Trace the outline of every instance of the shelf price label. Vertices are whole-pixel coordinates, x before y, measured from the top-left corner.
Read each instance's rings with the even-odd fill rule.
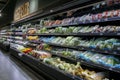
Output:
[[[18,53],[18,56],[22,57],[23,55],[23,53]]]

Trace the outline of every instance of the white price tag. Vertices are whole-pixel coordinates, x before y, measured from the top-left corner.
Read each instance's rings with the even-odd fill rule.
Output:
[[[18,56],[22,57],[23,53],[18,53]]]

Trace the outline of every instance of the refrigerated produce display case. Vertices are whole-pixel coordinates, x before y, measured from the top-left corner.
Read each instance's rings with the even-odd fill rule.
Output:
[[[1,34],[0,43],[4,45],[7,41],[9,44],[10,50],[10,55],[15,57],[32,68],[34,68],[38,73],[43,74],[49,76],[51,80],[119,80],[120,78],[120,0],[99,0],[97,1],[89,0],[84,3],[77,3],[77,0],[76,1],[72,0],[73,3],[67,3],[63,9],[63,7],[58,8],[57,10],[53,10],[53,12],[47,12],[43,14],[37,14],[16,22],[16,21],[12,23],[12,27],[8,30],[1,30]]]

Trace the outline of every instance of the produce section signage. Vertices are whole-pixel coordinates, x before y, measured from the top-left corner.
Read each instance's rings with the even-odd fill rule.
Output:
[[[30,7],[29,2],[27,2],[25,3],[16,9],[14,15],[14,21],[16,21],[28,15],[29,15],[30,11],[29,10]]]

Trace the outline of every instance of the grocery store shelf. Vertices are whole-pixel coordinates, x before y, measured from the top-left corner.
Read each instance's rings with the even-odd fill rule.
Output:
[[[108,18],[95,20],[86,21],[80,22],[79,20],[79,23],[73,23],[61,25],[57,25],[49,26],[43,26],[49,29],[58,27],[62,27],[73,26],[78,26],[82,25],[89,24],[89,25],[95,23],[100,23],[107,22],[116,21],[120,20],[120,16],[116,17]]]
[[[56,44],[48,42],[44,42],[45,43],[49,45],[58,47],[71,49],[78,50],[90,51],[99,53],[104,54],[112,55],[119,56],[120,56],[120,47],[119,47],[115,49],[102,49],[89,47],[79,46],[73,46],[75,47],[71,46],[68,46]],[[29,43],[32,43],[39,44],[43,43],[43,41],[29,41]],[[12,40],[13,43],[22,45],[27,46],[28,46],[30,45],[25,45],[20,43],[16,43],[13,41]],[[31,47],[35,47],[36,46],[29,46]]]
[[[97,23],[106,22],[112,21],[116,21],[120,20],[120,19],[119,15],[118,17],[107,18],[103,19],[94,20],[82,22],[78,23],[80,24],[78,25],[85,24]]]
[[[80,46],[73,47],[60,45],[51,43],[46,43],[53,46],[55,46],[65,48],[77,50],[86,50],[94,52],[98,52],[98,53],[111,55],[120,56],[120,48],[119,48],[116,50],[101,50],[103,49],[92,48],[88,47]]]
[[[33,36],[64,36],[62,37],[66,36],[64,37],[69,36],[120,36],[120,32],[111,32],[107,33],[105,32],[103,33],[74,33],[68,34],[70,33],[66,34],[62,34],[56,33],[52,33],[38,34],[28,34],[26,35]]]
[[[11,47],[11,52],[12,50],[11,55],[17,56],[16,57],[26,63],[35,67],[36,67],[36,68],[38,71],[41,70],[46,73],[48,74],[46,75],[50,75],[54,77],[58,80],[84,80],[76,76],[74,76],[70,74],[64,72],[58,69],[46,64],[39,60],[29,55],[22,53],[18,50],[16,50],[16,49]],[[56,74],[51,74],[51,73],[55,73]]]
[[[66,77],[69,77],[69,80],[84,80],[76,76],[73,76],[69,74],[65,73],[62,71],[60,71],[60,70],[53,67],[42,62],[31,56],[24,54],[17,50],[13,48],[11,48],[15,51],[17,51],[16,55],[15,53],[11,53],[14,55],[18,57],[19,57],[20,61],[22,58],[22,60],[27,62],[27,63],[31,60],[32,60],[32,63],[31,64],[35,66],[38,66],[39,69],[43,68],[43,66],[45,71],[46,69],[47,73],[51,74],[52,71],[52,74],[55,70],[56,75],[60,75],[58,76],[57,77],[57,78],[63,76],[64,74],[64,79],[61,80],[65,80]],[[79,59],[75,60],[77,59],[71,59],[73,58],[63,56],[59,54],[52,53],[52,55],[60,57],[64,59],[65,61],[65,59],[69,62],[77,64],[75,63],[80,62],[81,64],[82,65],[93,68],[103,69],[104,70],[111,71],[115,72],[120,73],[120,69],[116,68],[111,68],[113,67],[106,66],[99,64],[94,63],[90,61],[89,62],[87,61],[81,60],[83,59]],[[27,60],[29,60],[28,62]]]
[[[82,64],[90,67],[93,66],[91,67],[96,67],[102,69],[108,70],[109,71],[113,71],[119,73],[120,73],[120,69],[116,68],[108,67],[110,66],[105,66],[101,64],[97,64],[90,61],[88,62],[81,59],[76,61],[80,61],[81,63]]]
[[[56,68],[47,64],[45,64],[43,63],[44,65],[48,67],[47,69],[50,69],[48,71],[50,71],[51,70],[51,72],[54,72],[55,70],[56,74],[57,74],[57,72],[58,72],[62,74],[65,76],[69,77],[70,80],[83,80],[83,79],[77,76],[74,76],[63,71],[60,71],[59,69]],[[63,77],[65,79],[65,77]],[[56,72],[56,71],[58,71]]]
[[[85,50],[89,51],[96,52],[98,53],[111,55],[120,56],[120,47],[119,47],[115,49],[108,49],[110,50],[106,49],[107,50],[102,49],[89,47],[79,46],[69,47],[71,46],[67,46],[63,45],[65,46],[61,45],[47,42],[44,42],[45,43],[49,45],[59,47],[71,49],[78,50],[82,50],[87,51]],[[44,43],[41,41],[28,41],[31,43],[39,44]],[[22,45],[24,44],[17,43],[15,44],[19,44]],[[30,46],[28,45],[23,45],[25,46]],[[13,43],[15,43],[14,41]],[[33,47],[34,47],[34,46],[33,45]]]
[[[87,66],[93,68],[93,67],[97,68],[95,67],[102,69],[108,70],[109,71],[113,71],[119,73],[120,73],[120,69],[118,68],[114,68],[100,64],[97,64],[90,61],[86,61],[82,59],[73,59],[69,57],[66,57],[62,55],[51,52],[52,54],[53,55],[66,59],[71,62],[74,63],[80,62],[81,64],[82,65]],[[49,50],[49,52],[50,52],[50,51]]]
[[[65,48],[77,50],[79,50],[79,49],[76,45],[76,47],[64,46],[57,44],[46,42],[45,43],[52,46],[53,46]]]
[[[119,48],[117,49],[105,50],[97,48],[86,47],[82,46],[78,46],[79,50],[86,50],[96,52],[100,53],[105,54],[113,55],[120,56],[120,49]]]

